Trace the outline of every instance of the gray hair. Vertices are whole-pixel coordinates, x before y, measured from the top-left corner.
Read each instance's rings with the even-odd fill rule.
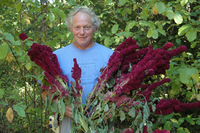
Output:
[[[79,7],[78,7],[74,9],[69,13],[67,18],[65,20],[66,24],[69,29],[72,27],[73,21],[73,17],[79,12],[87,13],[91,18],[92,23],[93,27],[94,28],[98,29],[100,27],[101,21],[96,14],[87,7],[83,6]]]

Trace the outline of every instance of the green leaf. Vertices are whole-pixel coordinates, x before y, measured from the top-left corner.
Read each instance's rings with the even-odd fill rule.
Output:
[[[181,124],[184,122],[185,118],[179,118],[178,122]]]
[[[14,38],[10,33],[6,33],[6,31],[3,35],[5,36],[6,40],[10,41],[11,42],[15,41],[14,40]]]
[[[133,107],[129,110],[128,115],[131,116],[133,119],[135,116],[135,108]]]
[[[167,12],[167,16],[169,20],[170,19],[174,18],[174,12],[171,10],[170,10]]]
[[[153,33],[153,30],[151,28],[148,30],[147,37],[148,38],[152,37]]]
[[[15,52],[19,55],[22,55],[22,50],[19,46],[15,46],[14,48]]]
[[[156,3],[156,7],[157,9],[159,14],[161,14],[165,12],[165,6],[162,2],[158,2]]]
[[[125,120],[125,114],[121,109],[119,112],[121,122]]]
[[[31,62],[28,62],[25,66],[27,70],[30,70],[32,67]]]
[[[166,36],[166,34],[165,30],[157,29],[158,32],[165,36]]]
[[[114,35],[118,30],[119,25],[117,24],[115,24],[112,28],[111,30]]]
[[[0,59],[2,59],[6,57],[7,56],[8,48],[9,48],[7,44],[5,43],[3,43],[0,47]]]
[[[27,40],[26,44],[27,46],[31,46],[33,43],[33,41],[29,40]]]
[[[161,123],[165,123],[168,119],[172,119],[172,118],[174,114],[172,113],[163,117]]]
[[[153,21],[148,21],[149,25],[150,28],[154,30],[156,28],[155,25]]]
[[[192,26],[186,34],[187,40],[190,42],[194,41],[197,37],[197,33],[196,28],[195,30]]]
[[[21,106],[15,105],[14,104],[13,108],[18,114],[20,116],[25,117],[25,111],[24,110]]]
[[[186,25],[182,25],[178,30],[178,35],[181,36],[183,35],[190,29],[191,25],[187,24]]]
[[[189,1],[187,0],[181,0],[180,4],[181,2],[181,6],[183,6]]]
[[[183,68],[181,69],[180,70],[180,74],[179,78],[180,76],[180,81],[185,84],[189,84],[190,76],[190,72],[189,68]]]
[[[164,126],[164,130],[165,128],[166,130],[171,131],[172,125],[173,124],[169,121],[167,121]]]
[[[122,5],[123,6],[126,2],[126,0],[119,0],[120,5]]]
[[[175,23],[180,24],[183,22],[183,19],[181,15],[177,12],[176,12],[174,16],[174,19]]]
[[[153,30],[153,33],[152,38],[157,39],[158,37],[158,31],[157,30]]]
[[[109,108],[107,103],[104,107],[104,112],[106,112],[110,109]]]
[[[104,39],[104,45],[108,47],[109,47],[110,39],[111,38],[107,37]]]
[[[21,10],[23,3],[24,2],[20,2],[16,4],[18,5],[15,6],[17,12],[19,12]]]
[[[200,125],[200,119],[195,122],[197,123],[195,124]]]
[[[0,89],[0,98],[2,98],[4,94],[4,89]]]
[[[63,10],[61,10],[60,9],[59,14],[62,20],[65,20],[66,16]]]
[[[12,44],[13,46],[20,45],[21,45],[20,41],[13,41]]]
[[[147,20],[148,16],[149,18],[148,12],[148,8],[144,8],[141,14],[140,15],[141,18],[145,20]]]
[[[199,41],[198,41],[193,42],[190,46],[191,48],[195,48],[198,42],[199,44]]]
[[[55,19],[55,15],[52,13],[48,13],[48,15],[50,22],[53,22]]]
[[[187,117],[185,118],[187,122],[188,122],[192,125],[195,125],[195,123],[191,118]]]

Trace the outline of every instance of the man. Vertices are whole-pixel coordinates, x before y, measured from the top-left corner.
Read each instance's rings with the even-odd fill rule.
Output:
[[[66,24],[69,29],[73,34],[74,39],[74,43],[62,48],[55,51],[54,53],[57,55],[60,66],[64,74],[68,77],[69,81],[74,81],[71,76],[72,72],[71,71],[74,64],[72,59],[76,58],[79,65],[82,71],[81,78],[81,85],[83,88],[83,95],[82,99],[84,104],[86,102],[88,93],[90,93],[97,82],[98,78],[100,75],[100,69],[106,66],[110,56],[112,55],[113,51],[110,49],[93,41],[93,34],[99,27],[101,22],[97,15],[88,8],[86,7],[78,7],[71,11],[66,19]],[[68,133],[71,128],[72,116],[72,111],[70,107],[66,106],[66,110],[65,114],[66,116],[63,120],[61,126],[61,133]]]

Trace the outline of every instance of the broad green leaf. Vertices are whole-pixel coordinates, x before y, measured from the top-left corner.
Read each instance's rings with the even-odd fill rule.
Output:
[[[4,94],[4,89],[0,89],[0,98],[2,98]]]
[[[22,55],[22,49],[18,46],[14,46],[14,48],[15,52],[19,55]]]
[[[146,21],[141,20],[140,22],[139,20],[139,25],[144,26],[149,26],[149,23]]]
[[[29,40],[27,40],[26,45],[31,46],[33,43],[33,41]]]
[[[191,48],[195,48],[198,42],[199,44],[199,41],[198,41],[193,42],[190,46]]]
[[[183,68],[181,69],[180,70],[180,81],[185,84],[189,84],[189,81],[191,76],[189,75],[191,75],[190,70],[189,68]]]
[[[110,42],[110,38],[108,37],[107,36],[104,40],[104,45],[108,47]]]
[[[175,23],[180,24],[183,22],[183,19],[181,15],[177,12],[176,12],[174,16],[174,19]]]
[[[185,121],[185,118],[179,118],[178,122],[181,124]]]
[[[125,114],[121,109],[119,112],[121,122],[125,120]]]
[[[158,13],[160,13],[161,14],[165,12],[165,5],[161,2],[157,2],[156,5],[156,9],[157,7]]]
[[[194,41],[197,37],[197,33],[196,28],[195,30],[192,26],[186,34],[187,40],[190,42]]]
[[[126,2],[126,0],[119,0],[120,5],[122,5],[123,6]]]
[[[178,35],[181,36],[183,35],[190,29],[191,25],[187,24],[186,25],[182,25],[178,30]]]
[[[14,38],[10,33],[6,33],[6,31],[3,35],[5,36],[6,40],[10,41],[11,42],[15,41],[14,40]]]
[[[147,36],[148,38],[152,37],[153,33],[153,30],[150,28],[148,31]]]
[[[154,30],[156,28],[155,25],[153,21],[148,21],[149,25],[150,28]]]
[[[172,119],[172,118],[174,114],[172,113],[163,117],[161,123],[165,123],[168,119]]]
[[[200,100],[200,94],[196,94],[196,98],[199,102]]]
[[[141,18],[145,20],[147,20],[148,16],[149,18],[148,12],[148,8],[144,8],[141,14],[140,15]]]
[[[48,13],[48,15],[50,22],[53,22],[55,19],[55,15],[52,13]]]
[[[186,93],[186,97],[188,101],[189,101],[193,100],[196,96],[195,91],[191,91],[193,92],[189,91]]]
[[[24,110],[21,106],[15,105],[14,104],[13,108],[18,114],[20,116],[25,117],[25,111]]]
[[[183,6],[189,1],[187,0],[181,0],[180,4],[181,2],[181,6]]]
[[[62,20],[65,20],[66,16],[63,10],[61,10],[60,9],[59,14]]]
[[[167,13],[168,20],[169,19],[173,19],[174,17],[174,12],[171,10],[170,9]]]
[[[157,29],[158,32],[165,36],[166,36],[166,34],[165,30]]]
[[[8,48],[9,48],[7,44],[5,43],[3,43],[0,47],[0,59],[2,59],[6,57],[8,52]]]
[[[17,46],[21,45],[20,41],[14,41],[13,40],[12,45],[14,46],[18,45]]]
[[[113,25],[112,30],[111,30],[114,35],[118,30],[119,25],[118,24],[114,24],[116,25]]]
[[[199,80],[199,72],[197,70],[197,73],[193,74],[192,72],[191,76],[197,83]]]
[[[187,122],[188,122],[192,125],[195,125],[195,123],[191,118],[187,117],[185,118]]]
[[[16,4],[18,5],[15,6],[17,12],[19,12],[21,10],[23,3],[24,2],[20,2]]]
[[[167,121],[164,126],[164,130],[165,128],[166,130],[171,131],[172,125],[173,124],[169,121]]]
[[[200,119],[195,122],[197,123],[195,124],[200,125]]]
[[[186,133],[190,133],[190,131],[186,128],[184,128],[184,129]]]
[[[106,112],[110,109],[109,108],[107,103],[104,107],[104,112]]]
[[[129,110],[128,115],[131,116],[133,119],[135,116],[135,108],[133,107]]]
[[[27,70],[30,70],[32,67],[31,62],[28,62],[25,66]]]
[[[157,39],[158,37],[158,31],[157,30],[153,30],[153,33],[152,38]]]

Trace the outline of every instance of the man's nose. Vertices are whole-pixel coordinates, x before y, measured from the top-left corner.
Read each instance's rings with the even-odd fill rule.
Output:
[[[82,35],[86,34],[85,33],[85,30],[82,26],[80,33]]]

